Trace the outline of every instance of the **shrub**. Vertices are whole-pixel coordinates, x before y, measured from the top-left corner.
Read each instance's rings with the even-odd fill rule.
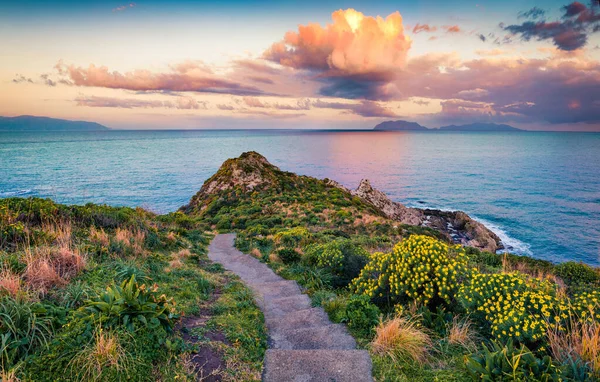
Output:
[[[310,264],[324,268],[336,276],[334,283],[337,286],[345,286],[349,284],[351,280],[355,278],[359,275],[362,268],[367,264],[369,255],[362,247],[349,240],[342,239],[338,239],[324,244],[317,244],[309,245],[306,249],[306,261]]]
[[[429,304],[436,305],[440,302],[451,303],[459,282],[467,276],[467,259],[461,246],[450,246],[431,237],[419,235],[413,235],[397,244],[391,253],[376,253],[372,255],[371,260],[352,283],[352,289],[358,293],[366,295],[372,298],[379,297],[395,300],[408,298],[423,304]]]
[[[277,251],[278,258],[279,257],[284,264],[289,264],[297,262],[301,259],[301,255],[296,249],[288,248],[282,248]]]
[[[306,228],[302,227],[296,227],[277,233],[274,237],[276,243],[283,245],[287,247],[296,247],[300,245],[301,241],[305,240],[310,236],[310,232]]]
[[[586,264],[569,261],[560,264],[555,267],[554,274],[569,284],[586,284],[597,283],[600,279],[600,274],[595,270]]]
[[[378,307],[372,304],[367,296],[359,295],[353,295],[346,305],[345,316],[344,320],[351,329],[365,336],[369,336],[378,322],[380,313]]]
[[[522,345],[518,348],[514,346],[512,340],[509,340],[505,347],[497,342],[492,342],[491,346],[485,347],[481,353],[465,357],[465,361],[467,370],[475,380],[494,381],[523,381],[527,380],[542,381],[560,381],[559,369],[553,364],[552,359],[548,356],[539,359],[526,347]]]
[[[552,288],[548,283],[535,279],[528,279],[520,273],[512,273],[508,274],[475,274],[470,283],[461,287],[457,297],[468,312],[486,321],[489,326],[494,337],[504,342],[511,340],[535,346],[540,346],[540,342],[544,337],[549,323],[559,322],[566,317],[567,306],[562,304],[551,292]]]
[[[423,362],[427,361],[429,349],[432,345],[432,341],[429,335],[419,328],[415,322],[404,317],[396,317],[385,321],[381,321],[377,327],[375,337],[371,344],[372,349],[375,354],[388,356],[396,362],[411,360],[417,362]]]
[[[157,287],[147,288],[145,284],[139,285],[135,280],[135,274],[130,279],[124,281],[119,285],[113,285],[95,299],[88,301],[85,305],[78,309],[78,316],[85,321],[96,323],[108,328],[116,328],[121,325],[133,332],[136,325],[151,328],[163,327],[167,332],[171,331],[175,321],[178,317],[174,309],[174,303],[163,295],[158,294]]]

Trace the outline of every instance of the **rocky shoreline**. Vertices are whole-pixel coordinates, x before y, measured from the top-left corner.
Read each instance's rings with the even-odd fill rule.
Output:
[[[388,218],[403,224],[431,228],[445,235],[447,239],[455,243],[473,247],[494,253],[505,248],[498,236],[483,224],[473,219],[463,211],[445,211],[433,209],[426,209],[412,208],[391,200],[382,192],[372,187],[368,179],[363,179],[355,190],[351,190],[332,180],[328,180],[328,184],[342,189],[362,199],[371,204],[379,210]]]

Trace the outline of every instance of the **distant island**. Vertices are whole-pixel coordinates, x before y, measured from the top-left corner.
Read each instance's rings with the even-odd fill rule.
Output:
[[[30,116],[24,115],[23,116],[11,117],[0,117],[0,131],[105,131],[110,129],[105,126],[94,122],[80,121],[75,121],[45,117]]]
[[[378,131],[467,131],[490,132],[525,131],[512,126],[504,124],[486,123],[475,123],[460,125],[453,125],[443,126],[438,129],[428,128],[415,122],[400,120],[395,121],[386,121],[379,124],[374,127],[373,130]]]

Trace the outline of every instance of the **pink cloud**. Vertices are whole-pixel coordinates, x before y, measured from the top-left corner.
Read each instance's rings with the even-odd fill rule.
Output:
[[[189,62],[173,66],[171,72],[163,73],[156,73],[145,70],[137,70],[125,73],[110,70],[104,66],[96,66],[92,64],[86,68],[66,65],[59,61],[56,67],[59,74],[65,76],[65,79],[75,86],[88,87],[97,87],[138,91],[171,91],[248,95],[267,94],[256,87],[229,80],[213,75],[206,67]]]

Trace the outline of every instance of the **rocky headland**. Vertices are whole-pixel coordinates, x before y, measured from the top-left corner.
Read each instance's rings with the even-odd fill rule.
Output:
[[[473,247],[494,253],[503,247],[501,240],[495,233],[463,212],[412,208],[391,200],[382,192],[372,187],[369,180],[363,179],[355,190],[350,190],[333,180],[327,179],[322,180],[283,171],[273,165],[261,154],[254,152],[246,152],[238,158],[228,159],[214,175],[206,181],[200,190],[182,210],[188,214],[195,211],[199,213],[223,199],[223,193],[234,191],[248,194],[273,191],[285,193],[286,187],[306,188],[309,193],[316,186],[338,189],[349,199],[359,198],[362,203],[377,215],[401,224],[431,228],[439,232],[451,242]]]

